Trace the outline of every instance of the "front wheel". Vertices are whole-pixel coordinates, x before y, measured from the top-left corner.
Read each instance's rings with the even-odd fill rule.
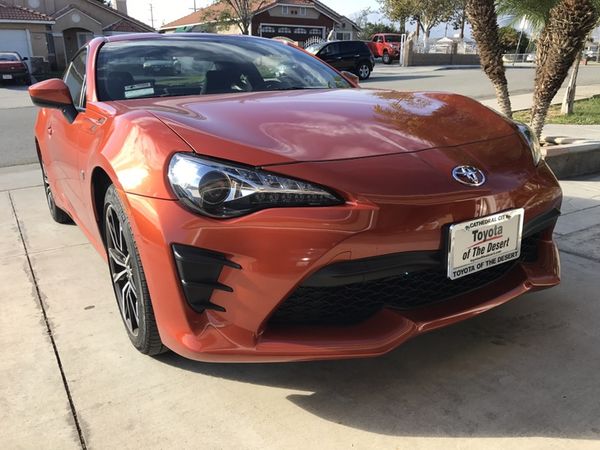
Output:
[[[105,196],[104,207],[104,233],[110,274],[119,309],[129,338],[136,349],[142,353],[152,356],[160,354],[167,350],[160,338],[141,261],[129,222],[117,192],[114,186],[110,186]]]
[[[366,80],[370,77],[371,73],[371,67],[368,63],[364,62],[363,62],[359,64],[357,71],[357,75],[358,75],[360,80]]]
[[[388,65],[392,63],[392,59],[390,55],[387,51],[384,51],[383,55],[382,60],[384,64]]]

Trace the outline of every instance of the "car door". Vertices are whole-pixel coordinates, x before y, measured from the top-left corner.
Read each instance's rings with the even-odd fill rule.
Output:
[[[384,43],[384,39],[382,35],[378,35],[374,36],[373,41],[375,44],[376,52],[376,56],[380,57],[383,55]]]
[[[78,133],[75,122],[71,123],[60,110],[52,109],[48,110],[49,118],[47,131],[48,135],[47,145],[48,155],[46,163],[51,169],[54,182],[57,188],[57,195],[60,196],[70,213],[72,213],[76,204],[79,188],[78,184],[77,153],[76,149]],[[67,68],[63,80],[68,88],[76,108],[79,110],[85,83],[85,76],[87,49],[84,48],[76,54]]]
[[[340,48],[339,43],[335,42],[326,45],[319,53],[319,57],[326,62],[332,66],[339,70],[343,70],[343,63],[342,58],[340,54]]]
[[[96,112],[87,109],[86,93],[87,79],[86,73],[88,52],[86,47],[76,54],[65,73],[64,80],[70,91],[77,113],[72,123],[59,111],[52,119],[53,136],[55,137],[52,151],[55,159],[59,162],[60,170],[62,174],[61,186],[66,202],[69,206],[69,211],[76,221],[88,227],[89,219],[89,202],[85,187],[89,184],[86,179],[90,175],[85,173],[84,167],[97,141],[96,131],[107,119]]]
[[[344,41],[339,43],[341,62],[340,60],[339,69],[344,70],[350,71],[354,70],[357,64],[359,55],[354,51],[354,47],[352,42]]]

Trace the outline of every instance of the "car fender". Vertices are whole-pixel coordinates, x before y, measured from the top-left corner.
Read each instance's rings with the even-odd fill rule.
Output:
[[[184,141],[152,114],[142,110],[137,110],[109,116],[104,125],[107,129],[99,134],[97,144],[98,152],[91,152],[86,166],[90,175],[97,166],[105,171],[119,190],[127,193],[162,199],[177,199],[167,180],[167,167],[173,153],[192,150]],[[90,196],[92,187],[90,182],[90,192]]]

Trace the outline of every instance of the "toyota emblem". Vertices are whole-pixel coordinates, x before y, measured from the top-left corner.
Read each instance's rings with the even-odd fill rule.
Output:
[[[484,173],[479,169],[475,167],[471,166],[458,166],[453,169],[452,174],[453,178],[460,183],[469,186],[476,187],[480,186],[484,184],[486,180]]]

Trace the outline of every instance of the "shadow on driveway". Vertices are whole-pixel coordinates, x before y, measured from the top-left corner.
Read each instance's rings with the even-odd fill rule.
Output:
[[[281,364],[213,364],[193,362],[171,353],[157,358],[162,362],[186,370],[240,382],[304,391],[286,397],[299,407],[328,421],[375,433],[400,436],[501,437],[530,436],[600,439],[600,359],[597,352],[600,347],[600,303],[598,299],[598,279],[600,264],[563,253],[563,285],[553,289],[526,295],[475,319],[417,338],[385,356],[373,359]]]

